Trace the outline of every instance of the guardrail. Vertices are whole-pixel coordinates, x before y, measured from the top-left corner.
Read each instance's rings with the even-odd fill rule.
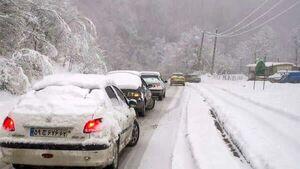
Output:
[[[213,75],[213,77],[214,79],[223,80],[235,81],[246,80],[248,79],[247,76],[246,76],[243,74],[223,74],[221,75]]]

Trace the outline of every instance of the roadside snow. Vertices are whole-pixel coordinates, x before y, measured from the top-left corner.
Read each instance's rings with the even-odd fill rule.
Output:
[[[204,77],[204,82],[198,85],[193,85],[194,88],[206,98],[209,105],[213,107],[216,111],[225,128],[229,133],[253,167],[257,169],[295,169],[299,168],[300,150],[300,116],[299,112],[300,106],[300,84],[288,84],[266,83],[266,89],[262,91],[262,82],[257,82],[256,86],[256,90],[253,90],[253,82],[241,81],[226,81],[210,79]]]
[[[183,114],[182,120],[187,120],[185,121],[186,127],[186,133],[184,136],[192,153],[193,158],[196,163],[198,168],[205,169],[248,169],[249,167],[247,163],[242,161],[238,158],[234,156],[223,140],[221,133],[217,130],[213,119],[210,114],[210,107],[204,102],[204,98],[194,89],[190,86],[193,84],[188,84],[186,87],[186,92],[187,97],[184,98],[185,105],[182,110]],[[184,165],[180,165],[180,158],[176,158],[176,156],[180,157],[181,152],[179,151],[183,145],[182,146],[181,142],[179,137],[174,155],[174,159],[178,159],[178,161],[174,160],[173,167],[175,169],[185,168]]]

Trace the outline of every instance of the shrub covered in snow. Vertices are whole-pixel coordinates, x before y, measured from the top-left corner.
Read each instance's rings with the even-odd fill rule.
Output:
[[[18,51],[13,54],[12,59],[16,64],[18,66],[22,68],[25,74],[28,78],[31,83],[34,80],[40,80],[43,76],[48,75],[53,73],[53,69],[52,66],[48,60],[46,56],[43,55],[36,51],[28,49],[23,49],[19,51]]]
[[[13,62],[9,60],[5,59],[0,59],[0,90],[6,90],[12,93],[13,94],[24,94],[27,90],[29,88],[30,84],[27,77],[24,73],[21,67],[19,67]]]

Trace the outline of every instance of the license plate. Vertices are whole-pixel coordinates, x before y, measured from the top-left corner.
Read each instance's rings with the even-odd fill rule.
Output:
[[[33,137],[53,137],[64,138],[69,137],[67,136],[71,133],[71,129],[63,128],[30,128],[30,136]]]

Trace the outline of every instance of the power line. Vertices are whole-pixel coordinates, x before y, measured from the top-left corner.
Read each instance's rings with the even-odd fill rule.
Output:
[[[300,2],[300,1],[298,1],[294,3],[286,9],[278,14],[269,19],[261,24],[246,31],[236,34],[230,35],[230,34],[218,36],[221,37],[225,38],[228,37],[233,37],[242,35],[250,32],[257,29],[262,27],[272,21],[286,13],[290,10],[297,6]]]
[[[256,8],[252,11],[248,15],[235,25],[232,27],[220,33],[220,35],[225,34],[233,30],[237,27],[239,26],[252,16],[254,14],[258,11],[266,4],[270,1],[268,0],[266,0],[262,3]]]
[[[265,16],[271,11],[280,5],[284,0],[280,0],[269,9],[264,13],[252,21],[238,29],[229,33],[223,34],[221,35],[227,36],[225,35],[230,35],[240,31],[248,27],[259,20]]]

